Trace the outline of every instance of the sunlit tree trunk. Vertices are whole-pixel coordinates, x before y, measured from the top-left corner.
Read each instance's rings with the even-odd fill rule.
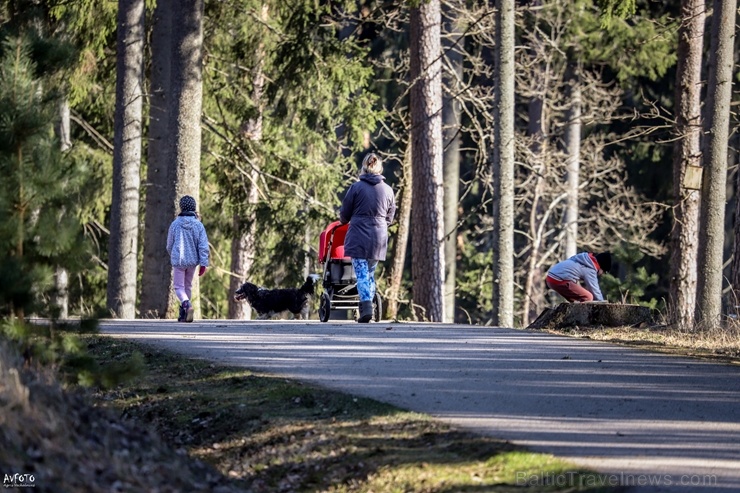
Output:
[[[412,83],[410,95],[411,100],[413,191],[413,207],[411,212],[412,244],[412,271],[414,307],[418,318],[435,322],[445,320],[443,294],[444,272],[443,161],[441,114],[442,104],[441,24],[440,0],[426,1],[411,9],[410,71]]]
[[[107,307],[112,316],[127,319],[136,318],[136,299],[139,195],[142,128],[142,97],[145,9],[143,0],[119,0],[119,9],[117,27],[117,67],[112,196],[108,270]]]
[[[513,326],[514,296],[514,271],[513,267],[514,253],[513,231],[514,225],[514,115],[515,64],[514,49],[515,27],[515,4],[513,0],[496,0],[496,35],[494,79],[495,85],[493,157],[494,192],[493,215],[495,224],[493,248],[493,305],[492,323],[497,326]]]
[[[675,96],[676,138],[673,148],[673,191],[675,202],[673,209],[673,226],[670,271],[670,315],[673,323],[682,328],[693,328],[696,298],[698,239],[700,192],[688,180],[687,174],[701,169],[701,75],[705,14],[705,0],[683,0],[681,6],[681,23],[678,36],[678,53]]]
[[[564,216],[565,236],[565,248],[564,257],[569,258],[577,253],[579,201],[580,163],[581,129],[582,125],[581,114],[582,103],[580,82],[576,67],[570,65],[568,71],[568,82],[567,93],[569,105],[565,115],[564,142],[567,158],[567,167],[565,180],[567,197]]]
[[[702,240],[699,244],[698,265],[697,309],[696,318],[707,327],[719,325],[722,309],[722,296],[724,229],[730,111],[736,14],[736,0],[714,0],[713,5],[706,119],[705,125],[704,168],[700,216],[700,228],[702,232]]]
[[[444,56],[446,67],[444,81],[443,111],[442,115],[443,123],[444,223],[445,238],[444,242],[445,258],[444,288],[445,322],[454,322],[455,311],[458,206],[459,196],[461,108],[457,94],[462,91],[463,59],[462,32],[457,21],[457,10],[465,7],[457,1],[453,7],[446,3],[443,7],[444,36],[443,40]]]

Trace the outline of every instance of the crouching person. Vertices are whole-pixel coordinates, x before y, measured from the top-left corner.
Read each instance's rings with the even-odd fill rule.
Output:
[[[554,265],[548,272],[546,279],[547,286],[561,295],[569,302],[581,302],[600,301],[604,300],[598,281],[598,276],[611,270],[611,253],[607,252],[596,254],[584,251]]]

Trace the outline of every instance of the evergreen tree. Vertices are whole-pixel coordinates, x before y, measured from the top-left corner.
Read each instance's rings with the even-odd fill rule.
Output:
[[[45,301],[54,283],[54,270],[58,264],[78,269],[86,253],[85,242],[80,242],[81,226],[76,213],[78,209],[75,201],[86,174],[85,166],[62,153],[53,128],[59,95],[54,91],[51,77],[57,68],[47,58],[46,73],[33,60],[34,44],[26,37],[10,36],[3,39],[0,54],[0,172],[4,178],[0,182],[0,236],[3,240],[0,249],[0,273],[4,280],[0,293],[0,310],[3,315],[14,315],[22,319],[29,310],[49,314],[41,302]]]
[[[205,171],[203,189],[204,218],[214,250],[214,270],[204,281],[204,295],[211,314],[227,315],[230,277],[244,275],[231,269],[230,255],[231,241],[254,228],[254,259],[250,268],[250,281],[273,285],[289,285],[299,283],[304,275],[307,261],[313,262],[311,269],[316,270],[317,236],[327,224],[335,220],[339,197],[350,180],[356,178],[355,160],[350,152],[362,149],[365,133],[374,130],[377,120],[372,97],[366,89],[372,75],[356,36],[339,37],[343,22],[326,23],[327,16],[337,14],[331,5],[318,5],[308,2],[297,7],[278,2],[244,3],[236,0],[207,5],[205,18],[204,111],[205,131],[203,137]],[[259,78],[253,76],[261,71],[266,82],[259,97]],[[269,15],[263,16],[263,5],[269,5]],[[349,8],[341,15],[349,15],[354,11]],[[262,138],[255,138],[258,127]]]

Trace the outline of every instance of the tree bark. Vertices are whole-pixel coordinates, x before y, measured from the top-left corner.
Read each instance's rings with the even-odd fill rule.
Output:
[[[236,213],[233,219],[234,232],[235,236],[232,240],[231,249],[231,260],[230,293],[234,293],[249,276],[254,261],[255,251],[256,220],[255,209],[258,199],[257,181],[259,177],[258,170],[250,167],[248,183],[247,210],[247,216],[243,217]],[[258,143],[262,140],[263,132],[263,121],[262,100],[265,81],[263,65],[264,57],[263,47],[261,45],[258,54],[259,59],[253,71],[252,78],[253,89],[252,96],[253,101],[259,109],[257,115],[245,122],[242,128],[242,138]],[[229,296],[228,315],[230,319],[247,320],[251,319],[251,306],[247,303],[234,301],[233,296]],[[268,13],[267,6],[263,4],[261,16],[263,21],[267,20]]]
[[[53,303],[58,307],[59,312],[58,317],[66,320],[69,316],[69,294],[68,290],[69,280],[69,273],[65,267],[57,266],[55,270],[54,278],[56,295]],[[56,125],[55,132],[60,142],[60,149],[63,153],[71,148],[70,113],[69,101],[65,98],[60,101],[58,108],[59,110],[59,120]]]
[[[463,75],[462,32],[456,17],[456,10],[445,4],[443,8],[443,23],[445,36],[443,40],[445,60],[447,67],[444,81],[443,111],[442,115],[443,137],[444,228],[445,232],[444,247],[445,268],[444,279],[445,322],[454,322],[455,312],[458,204],[459,196],[460,152],[461,104],[457,95],[461,90],[461,84]],[[456,8],[463,7],[456,4]]]
[[[496,0],[496,23],[494,116],[495,121],[493,145],[493,173],[494,177],[493,216],[495,223],[493,254],[493,304],[492,323],[497,326],[513,326],[513,312],[514,308],[513,289],[514,281],[513,270],[514,246],[513,237],[514,215],[514,91],[515,87],[514,78],[515,63],[514,50],[515,24],[515,0]]]
[[[581,118],[582,104],[580,83],[576,67],[570,66],[568,70],[568,90],[569,105],[565,116],[566,120],[564,131],[564,146],[567,154],[566,185],[567,196],[564,216],[563,220],[565,228],[565,258],[569,258],[577,253],[579,202],[580,154],[582,122]]]
[[[176,205],[177,201],[172,181],[172,166],[168,134],[170,113],[168,109],[172,50],[171,28],[172,18],[172,0],[158,0],[153,17],[153,26],[151,38],[151,67],[147,167],[143,261],[142,284],[140,303],[140,315],[147,317],[166,318],[168,309],[175,301],[172,285],[172,270],[170,260],[166,250],[166,243],[169,226],[176,214]]]
[[[672,323],[681,328],[693,329],[696,298],[698,241],[700,194],[698,190],[686,187],[685,176],[690,167],[697,170],[701,165],[701,72],[706,4],[704,0],[681,0],[681,24],[678,35],[678,53],[675,98],[676,138],[673,148],[673,193],[674,197],[672,242],[670,268],[670,316]]]
[[[409,235],[412,204],[413,176],[411,168],[411,150],[409,145],[405,151],[402,165],[403,169],[403,180],[397,216],[398,226],[395,238],[392,263],[388,283],[389,284],[386,315],[391,320],[397,319],[398,307]]]
[[[440,322],[445,319],[443,294],[444,274],[444,224],[443,156],[441,114],[442,109],[441,23],[440,0],[431,0],[411,9],[410,69],[412,84],[410,95],[411,105],[412,138],[413,206],[411,213],[411,226],[414,240],[412,244],[412,274],[414,307],[418,319]]]
[[[129,319],[136,318],[136,299],[139,197],[142,126],[142,95],[145,9],[143,0],[120,0],[117,25],[117,68],[112,200],[109,251],[107,297],[107,308],[114,317]]]
[[[698,267],[697,310],[695,316],[706,328],[719,325],[722,309],[723,251],[728,149],[734,42],[737,0],[714,0],[713,6],[707,102],[707,115],[705,128],[706,138],[704,153],[705,159],[705,172],[702,188],[702,201],[700,215],[700,226],[703,232],[703,240],[699,245]]]
[[[540,95],[532,100],[529,105],[529,117],[528,134],[533,139],[531,148],[533,160],[531,164],[532,171],[535,175],[529,219],[529,227],[530,247],[527,259],[527,268],[522,305],[522,325],[527,327],[531,316],[536,316],[538,311],[544,303],[544,283],[543,274],[539,266],[540,250],[542,243],[541,225],[542,217],[542,206],[541,199],[543,194],[545,171],[547,165],[545,161],[546,131],[546,114],[544,101],[547,75],[542,72],[541,66],[538,76],[542,82]]]
[[[199,206],[201,141],[203,22],[204,0],[179,0],[178,5],[179,16],[172,23],[172,60],[170,76],[170,92],[172,98],[168,98],[169,117],[170,159],[175,164],[172,175],[175,193],[175,202],[185,195],[191,195]],[[195,317],[200,319],[199,278],[196,274],[193,283],[191,300],[195,309]],[[170,304],[173,316],[178,305]]]

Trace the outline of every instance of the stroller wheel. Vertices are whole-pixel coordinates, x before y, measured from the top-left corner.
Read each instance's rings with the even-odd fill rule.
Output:
[[[320,299],[320,303],[318,312],[319,318],[321,322],[326,322],[330,319],[331,303],[331,299],[327,293],[323,293]]]
[[[381,319],[383,314],[382,297],[376,291],[373,301],[373,321],[378,323]]]

